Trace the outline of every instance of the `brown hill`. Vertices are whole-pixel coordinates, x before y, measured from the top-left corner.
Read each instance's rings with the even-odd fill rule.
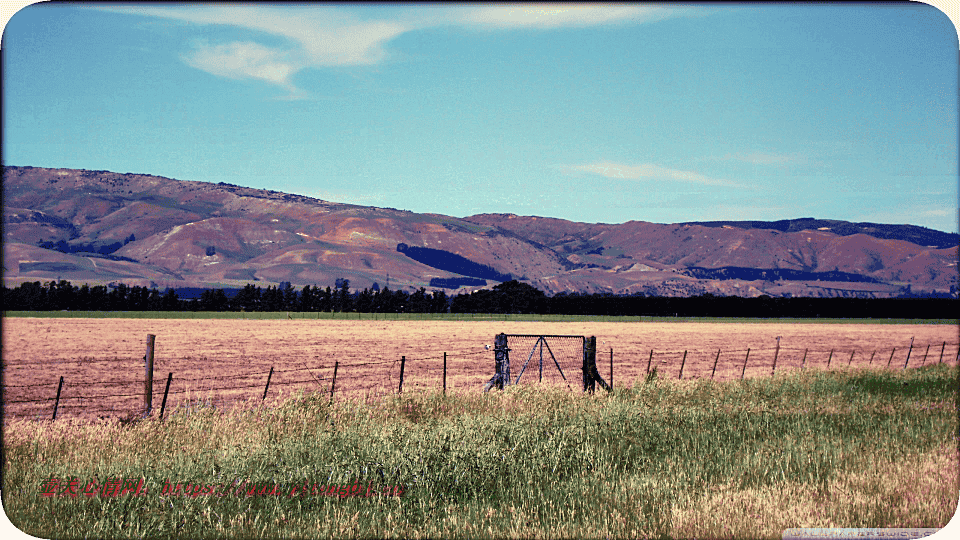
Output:
[[[147,175],[25,167],[4,167],[4,284],[63,278],[75,283],[125,283],[160,286],[241,286],[247,283],[274,284],[285,280],[295,285],[332,285],[337,278],[349,278],[354,289],[388,284],[392,289],[430,287],[431,280],[479,276],[451,263],[465,259],[495,276],[510,275],[550,293],[571,292],[642,293],[668,295],[712,294],[834,296],[891,296],[910,288],[914,292],[949,292],[957,283],[956,234],[953,247],[931,247],[896,239],[896,226],[796,220],[764,228],[762,222],[723,224],[658,224],[635,221],[619,224],[589,224],[544,217],[488,214],[459,218],[329,202],[307,197],[225,184],[182,181]],[[422,248],[434,259],[418,259],[396,249],[399,244]],[[923,242],[923,229],[912,226],[907,237]],[[805,223],[836,225],[799,231]],[[936,240],[943,246],[944,232]]]

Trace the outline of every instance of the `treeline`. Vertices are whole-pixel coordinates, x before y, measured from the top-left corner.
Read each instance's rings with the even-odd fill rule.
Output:
[[[561,293],[550,297],[528,284],[512,281],[501,283],[493,287],[450,297],[442,290],[429,292],[422,288],[412,293],[378,288],[350,291],[349,280],[339,279],[333,287],[304,286],[299,291],[288,283],[263,288],[249,284],[230,296],[222,289],[205,289],[197,299],[180,299],[175,290],[160,291],[137,286],[75,286],[64,280],[43,285],[39,282],[25,283],[12,289],[2,288],[3,310],[176,311],[269,311],[399,313],[476,313],[635,316],[805,318],[850,318],[957,319],[958,300],[954,298],[901,298],[879,299],[835,298],[724,297],[709,295],[682,298],[632,295]]]
[[[263,288],[249,284],[230,296],[222,289],[205,289],[197,299],[181,299],[173,288],[162,292],[154,288],[119,284],[115,287],[82,285],[78,287],[65,280],[43,284],[39,282],[24,283],[12,289],[2,286],[2,301],[4,311],[50,311],[54,310],[91,311],[292,311],[314,312],[318,311],[382,313],[425,313],[448,312],[449,300],[444,291],[427,292],[423,287],[412,293],[376,288],[350,291],[349,280],[339,278],[333,287],[305,286],[299,291],[288,283]]]

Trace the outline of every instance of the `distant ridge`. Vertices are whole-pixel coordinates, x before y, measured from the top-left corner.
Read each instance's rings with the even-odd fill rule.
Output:
[[[687,222],[683,224],[710,227],[733,227],[741,229],[758,229],[775,230],[783,232],[799,232],[805,230],[827,230],[841,236],[848,236],[856,234],[864,234],[878,238],[907,241],[919,245],[943,249],[960,246],[960,235],[913,225],[895,225],[864,222],[851,222],[811,218],[801,218],[773,221],[725,221]]]
[[[340,203],[230,184],[175,180],[151,175],[82,170],[3,166],[3,281],[8,287],[21,283],[67,280],[75,284],[123,284],[160,288],[242,288],[250,283],[264,288],[282,283],[327,287],[345,278],[354,290],[383,288],[412,291],[429,287],[468,293],[513,278],[548,294],[573,293],[684,297],[703,295],[730,296],[891,298],[907,295],[957,296],[959,235],[912,225],[891,225],[808,218],[767,221],[718,221],[659,224],[638,220],[617,224],[575,222],[561,219],[499,213],[457,217]]]

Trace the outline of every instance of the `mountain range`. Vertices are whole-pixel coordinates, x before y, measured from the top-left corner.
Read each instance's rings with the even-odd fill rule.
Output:
[[[911,225],[892,225],[807,218],[772,221],[723,221],[664,224],[634,221],[618,224],[572,222],[557,218],[484,213],[463,218],[347,204],[229,184],[177,180],[144,174],[7,166],[3,167],[3,284],[65,279],[74,283],[118,283],[160,287],[241,287],[246,284],[333,285],[337,279],[350,279],[351,288],[384,287],[395,289],[444,288],[450,293],[471,291],[516,278],[549,294],[567,292],[688,296],[708,293],[733,296],[888,297],[909,294],[957,294],[959,235]]]

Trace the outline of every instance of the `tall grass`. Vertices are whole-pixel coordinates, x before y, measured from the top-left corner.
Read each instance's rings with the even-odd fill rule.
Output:
[[[938,365],[908,371],[850,370],[843,372],[801,371],[770,378],[727,382],[650,380],[592,396],[555,388],[524,386],[486,394],[429,392],[331,403],[325,395],[297,393],[273,407],[255,406],[218,409],[202,401],[181,404],[163,423],[153,419],[131,424],[13,421],[4,426],[4,506],[13,524],[38,537],[158,538],[477,537],[623,538],[630,537],[780,538],[783,529],[799,527],[937,527],[945,525],[957,509],[957,368]],[[40,483],[50,478],[144,478],[150,492],[140,497],[42,497]],[[278,486],[283,495],[161,496],[165,482],[226,486]],[[289,496],[292,487],[306,483],[327,486],[404,486],[402,495],[369,497]]]

